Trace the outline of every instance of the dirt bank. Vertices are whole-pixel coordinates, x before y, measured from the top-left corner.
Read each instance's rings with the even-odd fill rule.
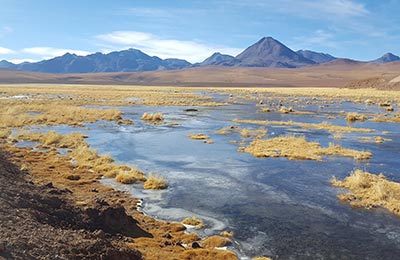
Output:
[[[58,155],[55,151],[44,152],[3,144],[4,152],[0,152],[0,185],[1,191],[0,211],[0,256],[6,259],[238,259],[232,252],[215,249],[203,241],[195,234],[185,233],[185,228],[182,224],[176,223],[160,222],[143,214],[137,210],[137,201],[128,194],[120,192],[104,186],[98,181],[99,175],[74,166],[68,158]]]
[[[4,152],[0,152],[0,252],[0,259],[126,259],[142,259],[141,254],[137,251],[124,245],[124,237],[118,234],[122,227],[113,225],[117,218],[113,219],[109,222],[103,223],[103,219],[114,216],[126,222],[121,222],[130,227],[129,231],[133,234],[140,235],[141,231],[137,226],[134,220],[125,214],[124,208],[104,205],[100,202],[85,211],[78,208],[66,196],[71,192],[66,189],[57,189],[50,183],[43,185],[34,185],[29,175],[20,171],[17,167],[6,160]]]

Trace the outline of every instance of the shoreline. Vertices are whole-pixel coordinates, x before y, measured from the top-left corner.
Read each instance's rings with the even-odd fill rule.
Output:
[[[22,165],[26,162],[32,163],[32,169],[28,171],[35,185],[41,185],[51,183],[56,188],[63,190],[69,190],[68,198],[76,204],[74,205],[83,211],[96,207],[97,202],[105,203],[111,207],[123,207],[127,215],[133,218],[138,223],[138,227],[146,233],[151,234],[152,237],[135,237],[132,242],[123,243],[128,247],[137,250],[143,255],[143,259],[152,259],[159,257],[166,259],[173,257],[177,259],[184,259],[188,256],[195,257],[190,259],[196,259],[196,257],[204,257],[201,259],[238,259],[234,253],[216,248],[218,246],[208,245],[207,238],[203,239],[192,233],[186,234],[184,225],[179,223],[160,221],[153,218],[139,211],[137,206],[140,201],[129,194],[125,192],[118,191],[101,183],[97,174],[91,174],[85,177],[81,172],[79,176],[84,177],[78,181],[68,180],[64,177],[69,174],[77,174],[77,169],[72,170],[70,163],[65,157],[64,161],[59,155],[59,167],[46,163],[50,158],[42,153],[30,150],[30,148],[14,147],[6,144],[2,146],[2,150],[7,152],[9,156],[8,160],[17,165]],[[195,248],[194,244],[203,245],[202,248]],[[125,235],[128,242],[130,237]],[[47,168],[49,171],[42,171]],[[188,245],[186,249],[184,245]]]

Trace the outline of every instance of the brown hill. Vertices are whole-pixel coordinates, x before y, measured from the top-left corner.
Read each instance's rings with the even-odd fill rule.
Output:
[[[378,64],[352,61],[339,59],[334,61],[319,65],[293,69],[279,68],[222,67],[201,67],[172,71],[133,72],[100,73],[78,74],[53,74],[35,73],[7,70],[0,70],[0,83],[48,83],[71,84],[112,84],[135,85],[158,85],[181,86],[239,87],[341,87],[364,79],[371,78],[383,77],[389,81],[399,75],[400,67],[400,62],[393,62],[385,64]]]

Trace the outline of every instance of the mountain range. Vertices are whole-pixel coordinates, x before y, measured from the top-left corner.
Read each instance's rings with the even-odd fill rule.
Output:
[[[335,61],[340,59],[328,54],[305,50],[293,51],[282,43],[271,37],[264,37],[254,44],[245,49],[245,50],[235,57],[229,55],[216,52],[200,63],[192,64],[185,60],[179,59],[162,59],[156,56],[150,56],[137,49],[131,49],[113,52],[105,54],[99,52],[85,56],[81,56],[73,54],[67,53],[61,56],[50,59],[32,63],[26,62],[19,64],[14,64],[5,60],[0,61],[0,68],[34,72],[57,73],[85,73],[108,72],[139,72],[148,71],[177,70],[192,67],[217,66],[230,67],[261,67],[284,68],[297,68]],[[369,62],[376,63],[386,63],[400,60],[400,57],[391,53],[387,53],[381,57]]]

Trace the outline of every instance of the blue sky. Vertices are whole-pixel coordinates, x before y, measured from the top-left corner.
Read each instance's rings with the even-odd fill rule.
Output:
[[[340,57],[346,57],[359,60],[372,60],[389,51],[400,56],[400,0],[377,1],[345,0],[321,0],[317,1],[297,0],[157,0],[150,1],[120,0],[109,1],[93,0],[71,0],[67,1],[41,0],[0,0],[0,60],[5,59],[15,62],[41,60],[61,55],[67,52],[83,55],[99,51],[104,52],[126,49],[132,47],[162,58],[182,58],[192,62],[201,61],[217,51],[228,54],[235,55],[264,36],[272,36],[294,50],[307,49],[328,53]]]

